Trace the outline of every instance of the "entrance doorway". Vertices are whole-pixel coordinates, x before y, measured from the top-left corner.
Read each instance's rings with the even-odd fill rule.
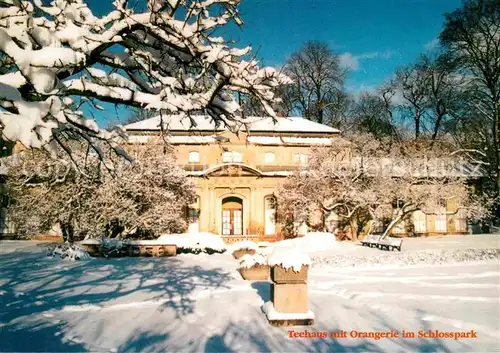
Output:
[[[230,196],[232,197],[227,197],[222,200],[222,235],[243,235],[243,201],[240,197]]]

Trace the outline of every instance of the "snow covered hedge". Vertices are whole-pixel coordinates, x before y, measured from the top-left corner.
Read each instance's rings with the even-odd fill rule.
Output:
[[[216,253],[222,253],[226,251],[226,246],[220,236],[209,233],[202,233],[191,233],[171,235],[163,235],[153,241],[158,243],[173,244],[177,245],[178,251],[182,253],[192,253],[197,254],[202,252],[211,254]]]
[[[50,247],[47,255],[54,257],[58,256],[62,259],[73,261],[78,260],[90,260],[90,255],[86,251],[79,246],[74,244],[68,244],[60,244]]]
[[[119,252],[123,248],[129,245],[176,245],[178,253],[194,253],[192,254],[206,253],[210,254],[217,253],[222,253],[226,251],[226,246],[220,237],[209,233],[187,233],[183,234],[171,234],[163,235],[156,239],[152,240],[143,240],[115,239],[103,238],[105,237],[84,240],[79,244],[92,245],[100,245],[105,252],[110,254]]]
[[[85,118],[83,110],[94,112],[105,109],[102,105],[108,103],[155,110],[186,116],[190,113],[203,111],[219,122],[226,123],[236,120],[240,107],[233,93],[238,92],[251,95],[260,101],[269,115],[276,116],[271,106],[275,100],[273,88],[289,80],[271,68],[258,68],[258,62],[249,57],[251,47],[241,49],[230,47],[224,38],[214,36],[214,31],[230,23],[242,24],[238,11],[239,0],[216,0],[202,1],[180,0],[147,0],[145,9],[140,2],[115,0],[109,13],[96,15],[84,0],[29,1],[3,0],[0,7],[0,120],[3,139],[20,142],[27,147],[49,147],[62,144],[65,139],[79,139],[91,143],[97,139],[107,140],[120,152],[116,141],[124,133],[118,129],[111,132],[100,129],[94,120]]]

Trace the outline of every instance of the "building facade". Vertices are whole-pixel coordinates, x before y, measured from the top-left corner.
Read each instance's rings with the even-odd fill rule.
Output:
[[[339,130],[298,117],[290,118],[277,118],[276,123],[270,118],[248,118],[248,123],[244,126],[234,126],[227,128],[216,127],[206,116],[194,116],[192,121],[186,118],[182,120],[171,117],[161,118],[168,128],[167,142],[174,148],[176,159],[195,180],[197,197],[197,202],[188,209],[189,232],[208,232],[221,235],[229,242],[254,237],[274,239],[279,236],[281,229],[276,220],[276,192],[279,185],[285,178],[302,165],[306,164],[310,148],[314,146],[327,146],[332,143],[332,139],[339,138]],[[126,130],[131,136],[129,141],[135,144],[147,143],[156,138],[160,132],[160,118],[157,117],[127,125]]]
[[[306,165],[311,148],[315,146],[329,146],[336,139],[341,138],[339,130],[298,117],[273,119],[260,117],[247,118],[248,123],[244,126],[217,127],[205,116],[180,119],[173,116],[166,116],[148,119],[124,126],[130,135],[129,143],[135,144],[145,144],[159,138],[165,127],[168,131],[164,138],[173,149],[178,162],[195,181],[197,198],[196,204],[190,206],[188,213],[188,232],[208,232],[219,235],[229,242],[256,237],[272,240],[280,236],[281,228],[276,219],[276,192],[281,182],[289,175],[302,166]],[[408,232],[408,226],[410,222],[414,234],[429,234],[464,233],[468,231],[465,219],[455,212],[456,206],[450,200],[439,215],[426,215],[421,212],[416,212],[411,219],[398,225],[393,232],[403,234]],[[338,221],[334,213],[327,220],[333,229]],[[305,233],[308,227],[304,224],[300,228],[299,233]]]

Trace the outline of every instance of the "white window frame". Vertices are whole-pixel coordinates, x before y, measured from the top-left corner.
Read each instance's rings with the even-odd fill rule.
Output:
[[[416,210],[412,215],[412,219],[414,227],[414,232],[417,233],[425,233],[427,230],[426,216],[425,213],[420,210]]]
[[[465,212],[465,210],[461,209],[459,210],[458,211],[455,220],[455,227],[457,232],[467,232],[467,220]]]
[[[275,159],[275,153],[273,152],[265,152],[264,161],[265,164],[269,164],[274,163]]]
[[[200,161],[200,153],[197,151],[190,151],[189,154],[188,159],[189,163],[199,163]]]
[[[295,163],[302,166],[307,165],[308,161],[308,155],[303,153],[296,153],[294,157]]]
[[[236,163],[242,163],[243,160],[243,156],[241,152],[233,152],[232,155],[232,161]]]
[[[435,220],[435,231],[438,232],[443,232],[443,233],[447,231],[447,218],[445,213],[440,214],[436,215]]]
[[[200,223],[201,203],[201,199],[197,194],[196,198],[195,203],[191,205],[188,209],[188,233],[199,233]]]
[[[222,153],[222,162],[225,163],[242,163],[243,159],[243,156],[241,152],[235,152],[227,151]]]
[[[264,198],[264,202],[265,230],[265,235],[275,235],[276,233],[276,199],[273,195],[269,195]]]

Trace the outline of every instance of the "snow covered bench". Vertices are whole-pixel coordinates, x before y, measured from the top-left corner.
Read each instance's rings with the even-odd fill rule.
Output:
[[[376,235],[368,234],[362,241],[361,239],[361,244],[364,246],[368,246],[370,247],[377,246],[378,243],[380,238],[381,238],[381,235]]]
[[[367,235],[366,238],[361,241],[362,246],[377,247],[380,249],[389,250],[396,250],[401,251],[402,245],[402,238],[385,237],[383,240],[381,235]]]
[[[393,250],[398,249],[396,250],[401,251],[403,238],[400,238],[386,237],[385,239],[379,240],[377,246],[381,249],[389,250]]]

